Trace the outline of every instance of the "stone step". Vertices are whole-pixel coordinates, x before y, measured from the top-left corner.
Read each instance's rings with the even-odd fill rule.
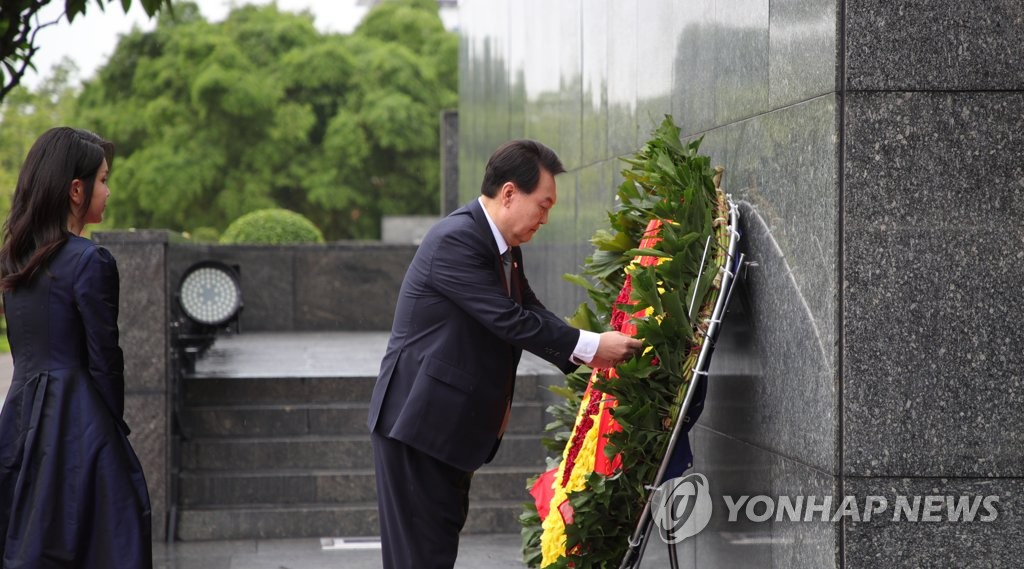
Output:
[[[298,404],[350,402],[369,402],[376,377],[351,377],[331,378],[327,377],[301,378],[219,378],[190,377],[184,380],[183,397],[186,408],[196,405],[225,405]]]
[[[369,402],[376,381],[376,377],[351,377],[329,378],[320,377],[302,378],[264,378],[188,377],[183,380],[183,397],[185,409],[195,406],[233,405],[341,403],[348,402]],[[541,377],[537,374],[521,374],[517,377],[515,399],[522,402],[536,401],[542,389],[538,388]]]
[[[180,504],[185,507],[238,506],[275,504],[286,505],[301,503],[327,505],[376,501],[375,473],[372,469],[355,470],[286,470],[255,472],[245,471],[191,471],[182,473],[180,480]],[[486,466],[475,473],[472,483],[471,497],[472,501],[505,500],[527,501],[529,497],[526,487],[527,479],[540,473],[542,467],[498,467]]]
[[[368,403],[326,403],[318,404],[238,405],[229,406],[213,405],[188,407],[183,412],[183,424],[186,434],[191,437],[259,437],[317,435],[354,435],[367,433]],[[538,402],[517,402],[513,404],[508,433],[542,433],[547,420],[545,413],[546,404]]]
[[[327,436],[309,435],[297,437],[196,438],[183,442],[181,450],[182,471],[203,470],[272,470],[281,468],[330,470],[365,469],[373,467],[371,443],[368,435]],[[513,434],[505,436],[493,464],[497,466],[532,466],[545,464],[545,451],[536,434]]]
[[[186,541],[249,539],[272,539],[306,537],[351,537],[380,535],[376,502],[344,505],[294,504],[289,506],[189,508],[180,511],[177,523],[176,538]],[[463,533],[514,533],[519,531],[518,517],[522,511],[522,501],[471,501],[469,514]]]

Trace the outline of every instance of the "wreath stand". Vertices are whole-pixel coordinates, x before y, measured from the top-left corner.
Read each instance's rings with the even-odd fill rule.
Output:
[[[708,371],[711,357],[721,324],[729,305],[739,268],[743,266],[744,254],[737,255],[739,237],[738,227],[740,214],[736,205],[729,199],[729,221],[728,225],[729,243],[726,261],[721,270],[723,274],[721,289],[710,319],[707,334],[701,348],[693,374],[694,381],[707,381]],[[680,407],[666,450],[653,484],[646,487],[649,492],[646,503],[634,532],[629,541],[629,546],[620,565],[620,569],[634,569],[638,567],[650,538],[653,523],[652,512],[652,503],[654,492],[663,482],[671,458],[680,437],[685,435],[682,429],[696,389],[691,384]],[[670,569],[679,569],[675,544],[667,543]],[[672,530],[668,529],[669,537]]]

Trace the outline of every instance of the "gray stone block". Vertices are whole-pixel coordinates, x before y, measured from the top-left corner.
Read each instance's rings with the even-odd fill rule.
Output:
[[[1022,254],[1006,249],[1006,243],[1024,240],[1019,221],[1024,212],[1019,186],[1022,168],[1005,157],[1024,153],[1019,133],[1023,126],[1024,96],[1018,93],[853,93],[848,98],[845,237],[844,332],[846,345],[857,347],[844,357],[844,460],[847,474],[875,476],[1021,476],[1018,448],[1024,431],[1023,395],[1009,387],[1019,381],[1024,358],[1015,347],[1024,339],[1014,318]]]
[[[1019,228],[1024,209],[1024,194],[1020,189],[1024,169],[1014,157],[1024,155],[1024,142],[1019,134],[1024,128],[1024,92],[977,93],[926,92],[922,93],[850,93],[846,102],[844,214],[847,234],[855,238],[865,228],[892,230],[941,227],[958,228]]]
[[[165,391],[167,386],[166,360],[167,356],[167,341],[166,312],[167,292],[165,284],[166,257],[169,235],[163,231],[139,231],[135,232],[99,232],[93,236],[96,242],[110,250],[117,261],[120,280],[120,300],[119,321],[120,343],[125,355],[125,392],[142,392]]]
[[[295,265],[295,250],[301,247],[232,245],[210,247],[211,258],[238,267],[243,301],[245,305],[240,315],[240,329],[244,332],[295,330],[296,305],[302,301],[297,295],[297,282],[304,278]]]
[[[401,282],[415,252],[415,247],[411,245],[383,244],[350,245],[343,247],[309,248],[297,251],[295,260],[296,282],[295,288],[297,300],[295,330],[389,330],[393,321],[394,308]]]
[[[166,265],[166,257],[170,232],[153,230],[148,231],[98,232],[92,236],[99,244],[109,249],[118,262],[120,281],[119,341],[125,359],[125,419],[132,431],[130,441],[142,464],[150,496],[154,537],[161,540],[166,533],[166,515],[169,509],[169,470],[167,446],[170,437],[168,417],[169,392]]]
[[[142,465],[152,508],[153,537],[162,538],[166,531],[166,514],[170,506],[168,493],[170,470],[167,460],[167,442],[169,438],[168,428],[167,397],[162,393],[128,393],[125,397],[125,420],[131,430],[129,440]]]
[[[1005,253],[1006,231],[939,228],[927,230],[861,231],[847,238],[847,271],[844,292],[844,333],[847,343],[858,346],[844,357],[844,404],[843,437],[845,473],[857,476],[941,476],[1020,477],[1023,473],[1019,450],[1024,442],[1024,394],[1019,390],[1024,354],[1018,348],[1024,336],[1010,306],[1019,306],[1019,259]],[[1010,231],[1020,240],[1023,233]]]
[[[888,506],[886,511],[874,516],[867,522],[845,521],[844,526],[845,542],[843,565],[844,569],[862,569],[882,566],[900,568],[925,567],[954,567],[968,569],[1019,567],[1024,556],[1024,483],[1018,478],[863,478],[851,477],[846,479],[845,492],[850,495],[886,497]],[[897,508],[896,499],[900,496],[905,497],[909,512],[917,513],[915,517],[909,517],[905,510]],[[990,496],[997,498],[989,504],[997,511],[995,519],[984,521],[992,512],[983,502]],[[958,506],[965,506],[958,515],[954,513]],[[920,498],[915,508],[915,497]]]
[[[971,90],[1019,90],[1024,88],[1024,77],[1020,72],[1020,62],[1024,57],[1024,6],[1016,0],[991,0],[982,4],[946,0],[931,2],[911,0],[851,0],[845,3],[846,73],[847,88],[853,90],[915,91],[920,90],[952,91]]]

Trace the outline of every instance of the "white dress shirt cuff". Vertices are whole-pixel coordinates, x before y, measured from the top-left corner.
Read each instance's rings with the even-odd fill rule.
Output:
[[[578,364],[588,364],[595,356],[599,346],[600,334],[585,330],[580,330],[580,335],[576,346],[572,355],[572,362]]]

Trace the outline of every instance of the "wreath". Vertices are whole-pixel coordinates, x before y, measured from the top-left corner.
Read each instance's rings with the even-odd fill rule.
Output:
[[[655,480],[693,376],[719,294],[730,241],[729,202],[719,186],[722,168],[711,169],[709,157],[697,154],[702,138],[684,145],[672,117],[668,115],[635,157],[625,159],[624,180],[617,191],[618,209],[609,213],[610,229],[599,229],[590,240],[596,251],[586,259],[581,273],[564,277],[585,289],[593,307],[585,302],[569,320],[576,327],[597,332],[613,329],[644,339],[644,353],[616,367],[568,375],[566,385],[552,388],[565,401],[548,409],[554,419],[543,444],[557,456],[549,458],[549,470],[527,481],[534,501],[527,503],[521,517],[524,562],[530,567],[578,569],[618,567],[629,546],[631,535],[645,509],[649,487]]]

